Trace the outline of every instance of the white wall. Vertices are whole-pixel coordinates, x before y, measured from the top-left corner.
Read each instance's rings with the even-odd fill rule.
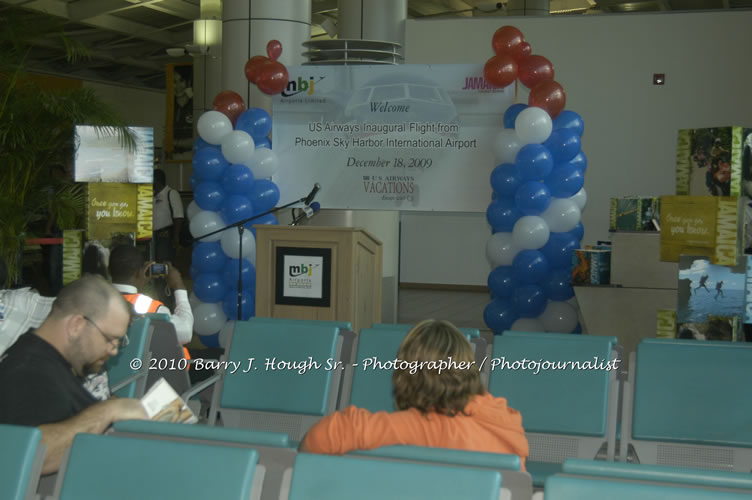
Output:
[[[539,17],[485,18],[407,21],[406,62],[412,64],[484,63],[492,55],[491,42],[494,31],[505,24],[518,26],[536,54],[545,55],[555,66],[555,79],[565,87],[568,108],[578,112],[586,122],[582,148],[589,159],[585,185],[589,200],[583,215],[586,243],[608,238],[609,199],[616,196],[673,194],[675,190],[675,158],[677,129],[729,125],[752,125],[752,101],[749,97],[752,72],[749,56],[752,45],[752,11]],[[490,268],[485,259],[485,243],[490,234],[484,214],[403,213],[402,217],[400,282],[464,284],[484,285]],[[666,73],[666,85],[652,86],[652,73]],[[498,110],[501,121],[504,110]]]

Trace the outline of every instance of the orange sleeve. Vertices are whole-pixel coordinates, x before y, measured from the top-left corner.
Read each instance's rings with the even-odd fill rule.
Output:
[[[365,409],[360,409],[354,406],[350,406],[343,410],[336,412],[324,417],[310,429],[304,438],[301,448],[312,453],[335,454],[343,454],[356,449],[369,449],[367,434],[371,434],[374,421],[379,420],[379,414],[373,414]]]

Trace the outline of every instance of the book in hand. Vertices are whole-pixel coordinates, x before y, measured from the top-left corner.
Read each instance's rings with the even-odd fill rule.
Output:
[[[140,400],[149,418],[154,421],[185,423],[197,423],[198,419],[177,393],[164,378],[160,378],[147,392]]]

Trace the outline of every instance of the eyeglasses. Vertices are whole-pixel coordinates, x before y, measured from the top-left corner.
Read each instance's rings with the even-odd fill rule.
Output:
[[[129,342],[129,340],[126,333],[123,337],[116,338],[112,338],[106,334],[102,330],[93,320],[88,317],[84,315],[83,318],[95,327],[105,339],[110,346],[116,350],[119,350],[127,346]]]

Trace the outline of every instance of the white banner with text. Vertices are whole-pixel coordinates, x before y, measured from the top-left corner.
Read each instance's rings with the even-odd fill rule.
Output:
[[[396,66],[297,66],[288,68],[290,79],[287,89],[273,100],[273,147],[280,159],[280,166],[273,177],[285,199],[303,196],[315,182],[323,186],[317,198],[322,208],[472,212],[485,212],[491,199],[490,174],[495,166],[493,142],[503,126],[503,113],[514,102],[514,86],[494,90],[483,80],[483,65],[400,65]]]

